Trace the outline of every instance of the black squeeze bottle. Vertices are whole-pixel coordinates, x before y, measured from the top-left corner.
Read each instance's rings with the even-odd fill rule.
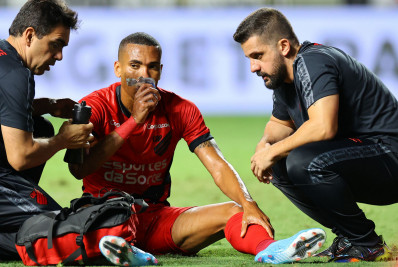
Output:
[[[82,100],[81,104],[75,104],[74,106],[73,113],[72,124],[85,124],[89,123],[89,120],[91,116],[91,108],[90,106],[86,106],[86,102]],[[83,162],[84,151],[83,147],[78,149],[67,149],[67,150],[64,157],[64,161],[68,163],[78,164],[82,164]]]

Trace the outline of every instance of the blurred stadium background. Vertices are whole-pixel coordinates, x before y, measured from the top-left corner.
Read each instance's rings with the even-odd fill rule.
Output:
[[[272,108],[271,91],[264,88],[262,81],[249,71],[249,62],[244,56],[239,45],[233,41],[232,36],[239,23],[251,12],[262,6],[276,7],[286,14],[301,41],[307,40],[339,47],[355,57],[378,75],[398,97],[398,0],[153,0],[67,0],[68,4],[78,11],[81,24],[79,31],[72,33],[69,45],[64,51],[64,59],[56,64],[52,71],[36,78],[36,97],[68,97],[77,100],[92,91],[109,85],[117,80],[113,73],[113,64],[116,59],[118,44],[123,37],[137,31],[146,31],[162,43],[164,70],[159,86],[177,93],[195,102],[205,115],[260,115],[269,114]],[[0,38],[7,38],[9,25],[25,0],[0,0]]]

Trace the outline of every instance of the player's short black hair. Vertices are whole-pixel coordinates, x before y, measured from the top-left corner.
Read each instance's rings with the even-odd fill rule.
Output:
[[[292,44],[298,45],[299,41],[290,23],[284,15],[279,11],[275,9],[271,8],[260,8],[252,13],[248,16],[241,22],[233,36],[235,41],[241,44],[245,43],[250,37],[255,36],[260,36],[265,43],[271,43],[276,42],[284,38],[288,39]]]
[[[162,49],[160,43],[152,36],[146,33],[142,32],[136,32],[125,37],[120,43],[118,52],[118,56],[120,56],[121,50],[128,44],[137,44],[141,45],[154,46],[158,49],[160,57],[161,59],[162,53]]]
[[[75,31],[78,27],[78,17],[77,13],[69,8],[63,0],[28,0],[22,7],[9,28],[9,34],[12,36],[20,36],[28,27],[32,27],[36,30],[36,35],[40,38],[51,33],[55,26],[62,25]]]

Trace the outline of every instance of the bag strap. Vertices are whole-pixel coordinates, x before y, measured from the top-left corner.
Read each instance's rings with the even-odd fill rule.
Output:
[[[47,243],[48,249],[51,249],[53,246],[53,241],[52,241],[54,225],[56,221],[57,215],[53,213],[48,213],[43,215],[47,216],[52,219],[50,223],[48,232],[47,237],[48,238]],[[61,211],[62,213],[62,210]]]
[[[75,212],[80,208],[85,206],[86,205],[93,205],[101,204],[105,202],[111,198],[114,197],[124,198],[124,200],[132,204],[134,203],[134,198],[130,195],[124,192],[120,191],[110,191],[105,193],[102,197],[95,197],[91,194],[85,195],[80,198],[75,199],[71,201],[71,204],[69,209],[74,212]]]
[[[34,251],[32,246],[32,242],[28,241],[27,240],[24,244],[24,245],[26,249],[26,251],[30,259],[34,261],[37,265],[40,265],[37,260],[36,255],[35,257]]]
[[[148,207],[148,205],[145,201],[144,199],[136,199],[135,198],[134,203],[142,207],[140,209],[137,213],[141,213],[145,211]]]

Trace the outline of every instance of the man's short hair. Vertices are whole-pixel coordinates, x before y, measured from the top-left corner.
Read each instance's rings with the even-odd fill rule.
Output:
[[[143,32],[136,32],[125,37],[120,43],[118,53],[119,57],[121,52],[127,44],[135,44],[151,46],[157,47],[157,48],[159,52],[160,59],[162,55],[162,49],[160,44],[155,38],[148,34]]]
[[[289,40],[293,44],[298,45],[299,41],[290,23],[284,15],[279,11],[275,9],[271,8],[260,8],[252,13],[248,16],[241,22],[233,36],[235,41],[241,44],[245,43],[250,37],[255,36],[260,36],[264,42],[268,44],[275,43],[279,40],[284,38]]]
[[[61,25],[74,30],[78,29],[78,17],[77,13],[69,8],[63,0],[28,0],[22,7],[9,28],[9,34],[16,37],[21,36],[28,27],[34,28],[39,39],[40,38],[51,33],[56,26]]]

